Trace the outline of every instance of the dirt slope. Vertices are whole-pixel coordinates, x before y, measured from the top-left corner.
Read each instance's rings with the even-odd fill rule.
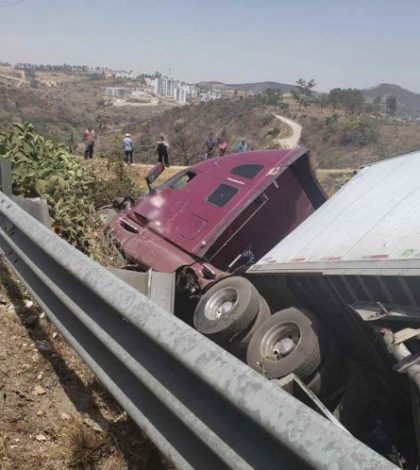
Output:
[[[67,343],[18,285],[10,275],[5,266],[0,264],[0,396],[1,403],[0,424],[0,470],[75,469],[166,469],[170,467],[140,431],[101,386]]]

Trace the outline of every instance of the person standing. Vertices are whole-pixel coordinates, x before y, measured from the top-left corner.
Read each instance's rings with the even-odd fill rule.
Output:
[[[125,137],[123,140],[123,149],[125,153],[125,160],[126,164],[131,165],[133,162],[133,156],[134,148],[133,141],[130,134],[126,133]]]
[[[217,145],[217,142],[215,138],[213,133],[210,133],[208,138],[205,144],[206,146],[206,150],[205,159],[210,159],[214,157],[214,151]]]
[[[228,144],[224,138],[219,138],[218,141],[218,147],[219,157],[223,156],[225,155],[228,148]]]
[[[249,147],[245,140],[244,139],[238,144],[236,149],[238,153],[245,152],[249,150]]]
[[[165,167],[169,167],[169,154],[168,150],[169,148],[169,144],[164,134],[162,132],[160,135],[160,139],[157,144],[157,148],[158,162],[164,163]]]
[[[86,144],[84,155],[84,159],[93,159],[94,147],[96,136],[95,132],[93,128],[89,128],[91,129],[85,129],[84,135],[84,139]]]

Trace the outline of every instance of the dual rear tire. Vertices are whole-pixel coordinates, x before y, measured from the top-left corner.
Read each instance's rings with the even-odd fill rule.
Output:
[[[260,296],[255,287],[244,277],[233,276],[220,281],[209,289],[201,298],[194,311],[193,322],[195,328],[201,333],[227,349],[235,355],[244,356],[249,343],[258,326],[268,319],[271,313],[268,305],[264,298]]]
[[[236,356],[247,362],[249,366],[261,373],[269,379],[278,379],[294,372],[316,395],[321,395],[329,388],[334,371],[339,367],[337,348],[334,340],[329,335],[317,317],[306,309],[293,307],[282,310],[272,315],[266,301],[246,278],[234,276],[220,281],[203,294],[194,311],[193,324],[198,331],[223,347]]]

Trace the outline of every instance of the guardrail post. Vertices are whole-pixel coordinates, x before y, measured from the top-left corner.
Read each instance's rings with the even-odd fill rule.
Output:
[[[11,164],[10,160],[5,158],[1,158],[0,161],[0,179],[1,191],[8,196],[12,196],[12,191],[11,168]]]

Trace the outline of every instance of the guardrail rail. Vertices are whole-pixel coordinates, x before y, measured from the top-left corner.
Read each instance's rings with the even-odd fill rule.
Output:
[[[350,435],[316,413],[191,328],[105,269],[85,256],[38,222],[4,194],[0,192],[0,249],[4,257],[53,322],[102,383],[155,444],[178,468],[215,469],[274,469],[285,468],[384,469],[396,467]]]

